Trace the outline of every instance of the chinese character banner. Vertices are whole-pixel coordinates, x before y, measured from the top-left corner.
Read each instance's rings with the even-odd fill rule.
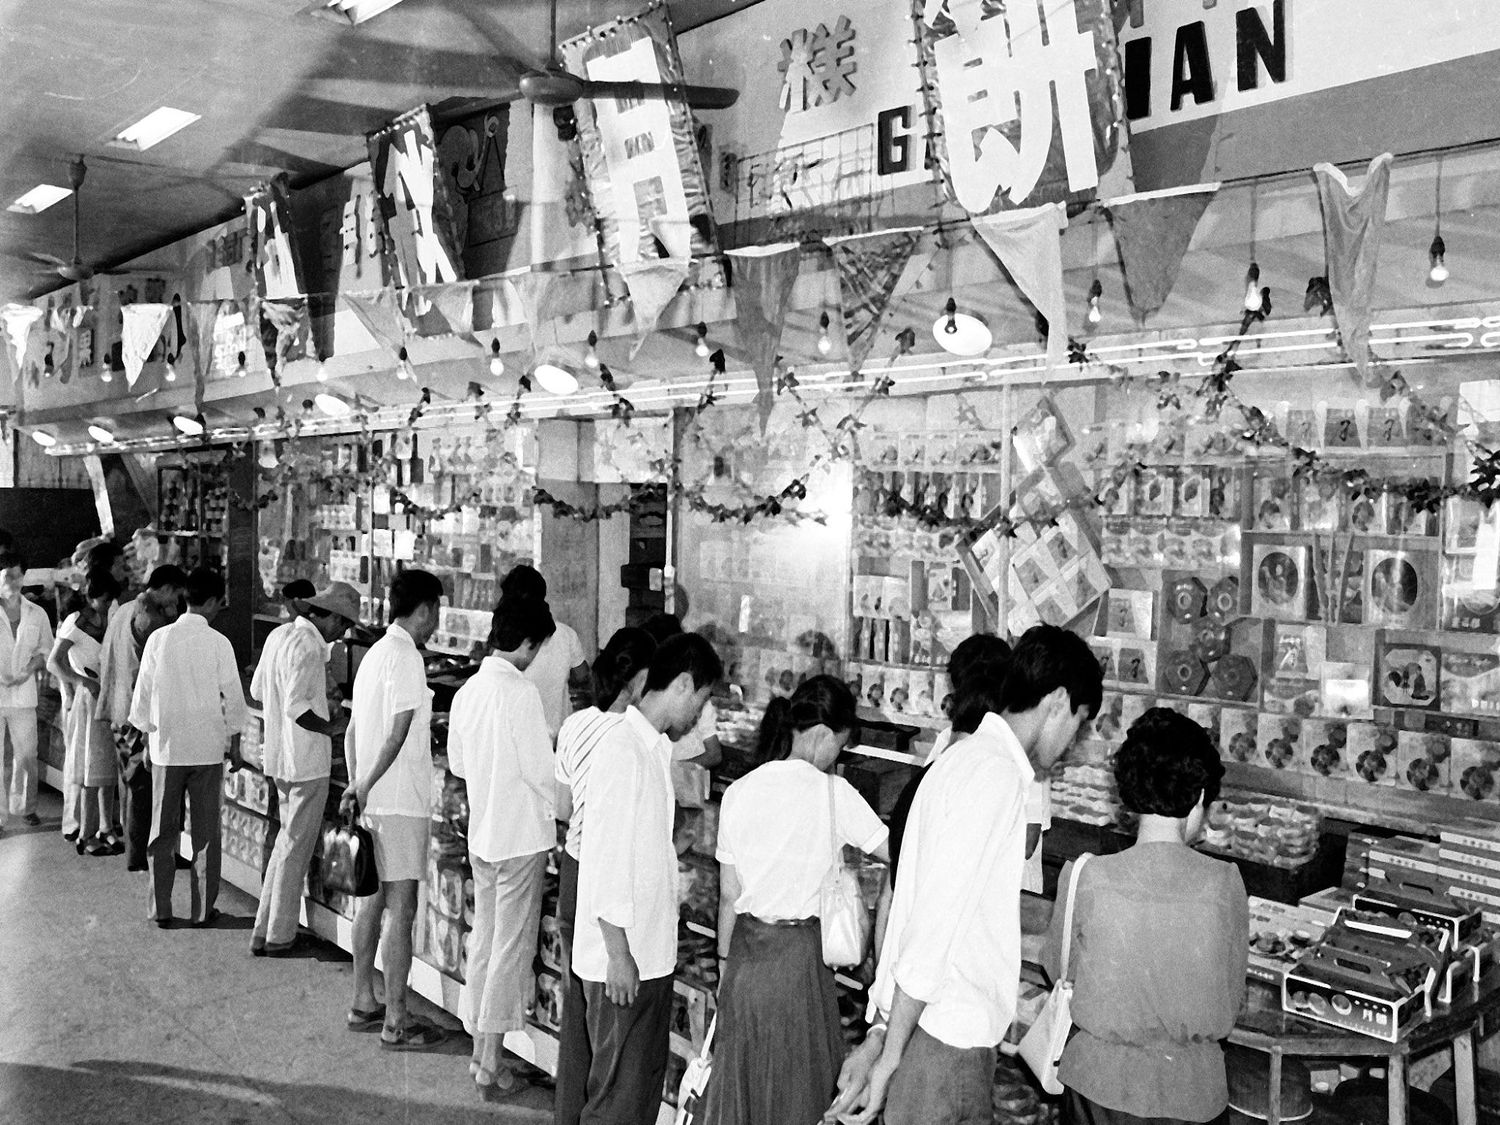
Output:
[[[302,273],[294,241],[294,229],[291,222],[289,183],[284,173],[257,186],[245,198],[245,208],[250,240],[251,266],[257,292],[262,298],[279,299],[299,297],[305,292]]]
[[[972,215],[1091,197],[1123,147],[1125,132],[1123,86],[1114,26],[1105,0],[1010,4],[1006,12],[990,0],[913,0],[913,11],[936,151],[951,198]]]

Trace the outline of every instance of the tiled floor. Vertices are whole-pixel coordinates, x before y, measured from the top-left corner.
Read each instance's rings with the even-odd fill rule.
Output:
[[[281,1125],[446,1125],[551,1121],[551,1091],[536,1087],[505,1103],[483,1103],[467,1074],[470,1041],[461,1032],[436,1052],[401,1054],[380,1051],[376,1036],[347,1033],[341,1026],[350,995],[350,959],[335,947],[319,945],[298,959],[272,960],[250,958],[247,942],[255,901],[226,885],[218,928],[158,930],[146,921],[146,875],[125,872],[123,857],[83,858],[59,835],[59,799],[45,791],[42,828],[29,829],[11,817],[0,840],[0,1124],[11,1125],[258,1125],[263,1122]],[[179,877],[176,914],[187,913],[186,887]],[[457,1022],[424,1006],[421,1013],[452,1028]]]

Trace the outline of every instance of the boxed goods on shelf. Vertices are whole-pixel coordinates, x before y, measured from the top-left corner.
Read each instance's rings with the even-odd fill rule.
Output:
[[[1267,801],[1221,799],[1210,810],[1201,845],[1206,849],[1241,856],[1274,866],[1291,868],[1306,864],[1316,852],[1321,829],[1321,816],[1312,808]]]

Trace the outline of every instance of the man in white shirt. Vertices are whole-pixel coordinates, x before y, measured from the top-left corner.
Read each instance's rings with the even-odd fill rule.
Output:
[[[214,921],[220,874],[222,766],[226,756],[237,770],[240,738],[248,712],[230,640],[212,629],[211,622],[226,604],[224,578],[216,571],[201,567],[187,577],[187,611],[179,620],[154,632],[144,646],[129,715],[130,724],[148,734],[150,762],[153,770],[151,831],[147,851],[151,875],[150,918],[161,929],[170,925],[178,845],[182,829],[183,795],[188,799],[189,829],[194,855],[190,873],[192,925],[203,926]]]
[[[353,1004],[345,1023],[352,1031],[380,1032],[382,1047],[393,1051],[433,1048],[446,1037],[441,1027],[407,1017],[407,999],[419,881],[426,876],[433,769],[431,750],[432,692],[427,688],[425,662],[420,650],[437,629],[443,588],[438,577],[422,570],[405,570],[395,578],[388,593],[392,624],[361,661],[354,681],[352,722],[345,736],[345,754],[351,782],[341,801],[342,812],[360,815],[372,835],[380,890],[361,901],[353,930]],[[374,992],[375,961],[384,923],[383,974],[387,1001],[381,1006]]]
[[[1025,859],[1028,791],[1036,773],[1048,771],[1073,742],[1082,723],[1097,713],[1103,695],[1100,667],[1081,638],[1062,629],[1040,625],[1025,633],[1015,647],[1000,693],[1002,714],[988,713],[971,735],[954,745],[934,764],[918,790],[906,831],[902,862],[870,1004],[871,1034],[846,1062],[839,1081],[840,1095],[825,1117],[867,1125],[884,1109],[886,1125],[987,1125],[992,1119],[991,1091],[996,1051],[1015,1015],[1020,971],[1020,895]]]
[[[554,1117],[557,1125],[621,1125],[655,1120],[664,1079],[677,952],[677,859],[672,839],[675,806],[670,773],[671,738],[690,731],[723,671],[720,659],[705,638],[690,634],[669,639],[652,658],[641,703],[605,732],[591,757],[587,782],[588,815],[583,824],[571,979],[564,1005]]]
[[[37,673],[44,668],[54,640],[51,625],[44,609],[24,597],[22,586],[26,563],[14,549],[0,552],[0,651],[0,736],[10,743],[11,773],[8,787],[10,812],[32,827],[41,823],[37,813],[38,788]]]
[[[252,695],[262,703],[264,772],[276,787],[280,827],[264,875],[250,949],[253,956],[283,957],[294,949],[308,865],[321,827],[329,786],[333,739],[348,726],[343,713],[332,719],[328,702],[326,666],[329,645],[359,621],[359,593],[346,583],[334,583],[324,593],[300,598],[292,621],[269,634],[251,686]]]
[[[509,1096],[527,1084],[501,1060],[504,1033],[522,1029],[535,986],[533,973],[548,853],[556,843],[552,741],[539,691],[523,674],[555,627],[546,601],[502,598],[493,615],[488,654],[477,674],[457,690],[451,707],[447,749],[450,772],[465,781],[469,806],[468,847],[474,886],[474,912],[459,1013],[473,1040],[472,1074],[481,1090]]]

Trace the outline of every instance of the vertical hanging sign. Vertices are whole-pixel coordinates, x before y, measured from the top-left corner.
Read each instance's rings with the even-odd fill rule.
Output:
[[[284,173],[256,187],[244,198],[250,243],[250,269],[255,282],[255,290],[261,297],[279,300],[301,296],[304,292],[302,271],[294,248],[288,180]]]
[[[586,183],[595,209],[604,259],[614,267],[628,267],[654,258],[701,259],[698,280],[704,283],[703,269],[719,269],[711,258],[716,248],[708,194],[691,111],[680,98],[641,97],[581,99],[575,108]],[[616,20],[560,45],[564,62],[571,72],[590,81],[671,84],[684,82],[680,58],[664,5],[655,5],[636,16]]]
[[[937,155],[952,198],[972,215],[1089,196],[1114,161],[1124,138],[1124,105],[1116,36],[1106,0],[1068,0],[1040,5],[1034,0],[1006,5],[1004,12],[986,0],[912,0]]]
[[[463,267],[456,235],[456,208],[448,182],[439,172],[435,135],[427,106],[420,106],[398,117],[388,125],[368,136],[377,211],[389,276],[398,288],[405,290],[412,307],[408,311],[419,317],[429,312],[432,304],[417,289],[463,280]]]

